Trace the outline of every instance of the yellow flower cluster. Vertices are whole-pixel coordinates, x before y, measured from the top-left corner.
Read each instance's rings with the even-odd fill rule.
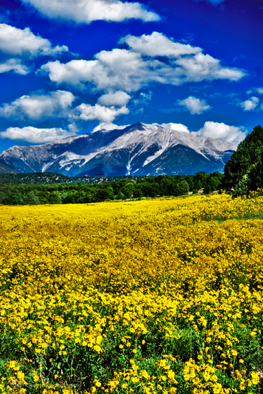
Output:
[[[107,383],[106,387],[102,387],[101,381],[95,379],[90,393],[95,393],[99,390],[105,393],[118,392],[127,392],[127,388],[130,393],[136,393],[140,392],[148,394],[154,393],[175,394],[177,390],[178,381],[175,378],[175,372],[171,369],[176,359],[169,355],[163,355],[162,359],[154,364],[153,367],[155,374],[149,374],[146,369],[140,369],[133,359],[130,360],[131,368],[126,369],[124,372],[114,373],[114,378]]]
[[[261,382],[263,359],[262,343],[263,281],[263,224],[262,220],[263,199],[256,193],[249,198],[232,199],[230,195],[222,194],[117,203],[113,202],[84,205],[0,207],[0,328],[1,332],[0,355],[0,393],[34,394],[81,393],[211,394],[256,393]]]

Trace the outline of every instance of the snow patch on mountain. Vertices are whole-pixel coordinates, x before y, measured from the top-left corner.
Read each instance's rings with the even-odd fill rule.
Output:
[[[148,157],[143,164],[143,167],[148,164],[154,160],[158,157],[162,155],[163,153],[168,147],[169,146],[171,133],[169,133],[171,132],[167,133],[167,137],[163,142],[163,144],[160,150],[158,151],[153,155]]]

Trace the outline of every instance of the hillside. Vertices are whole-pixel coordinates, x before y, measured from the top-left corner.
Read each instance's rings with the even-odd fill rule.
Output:
[[[19,172],[15,170],[10,168],[4,164],[0,163],[0,176],[1,178],[2,174],[16,174]]]
[[[75,184],[79,183],[84,184],[98,184],[107,182],[112,181],[117,181],[124,178],[128,178],[136,180],[140,177],[131,177],[117,176],[113,177],[97,176],[89,176],[71,177],[56,173],[51,172],[39,173],[20,173],[16,172],[15,174],[11,173],[0,173],[0,184],[6,183],[13,184],[56,184]]]

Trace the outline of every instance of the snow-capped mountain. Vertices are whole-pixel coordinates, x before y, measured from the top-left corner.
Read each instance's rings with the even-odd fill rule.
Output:
[[[0,156],[0,162],[19,172],[55,172],[69,176],[86,175],[147,175],[170,174],[194,174],[199,171],[210,173],[214,171],[223,171],[225,162],[229,160],[236,147],[227,142],[210,138],[197,137],[189,133],[181,132],[169,129],[156,125],[147,125],[140,122],[122,129],[117,129],[108,131],[102,130],[87,134],[75,136],[41,145],[25,147],[19,147],[15,146],[3,152]]]

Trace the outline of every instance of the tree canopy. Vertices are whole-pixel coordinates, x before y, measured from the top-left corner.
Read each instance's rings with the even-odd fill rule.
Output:
[[[236,151],[232,155],[230,160],[225,164],[224,180],[223,184],[226,189],[234,188],[234,195],[240,195],[245,194],[258,188],[263,188],[263,129],[260,125],[254,127],[252,132],[246,136],[246,137],[238,146]]]
[[[192,190],[195,194],[201,189],[205,189],[205,194],[221,188],[221,182],[223,174],[216,172],[208,175],[204,171],[193,175],[174,175],[176,176],[162,175],[136,178],[136,180],[132,177],[122,178],[115,180],[108,180],[104,182],[100,177],[97,181],[102,183],[74,183],[71,178],[61,179],[61,177],[50,173],[46,179],[36,174],[27,174],[26,183],[22,183],[16,175],[9,175],[8,182],[4,175],[2,183],[0,173],[0,204],[11,205],[61,204],[89,203],[113,200],[137,199],[146,197],[177,196],[186,195]],[[42,183],[44,179],[47,183]]]

